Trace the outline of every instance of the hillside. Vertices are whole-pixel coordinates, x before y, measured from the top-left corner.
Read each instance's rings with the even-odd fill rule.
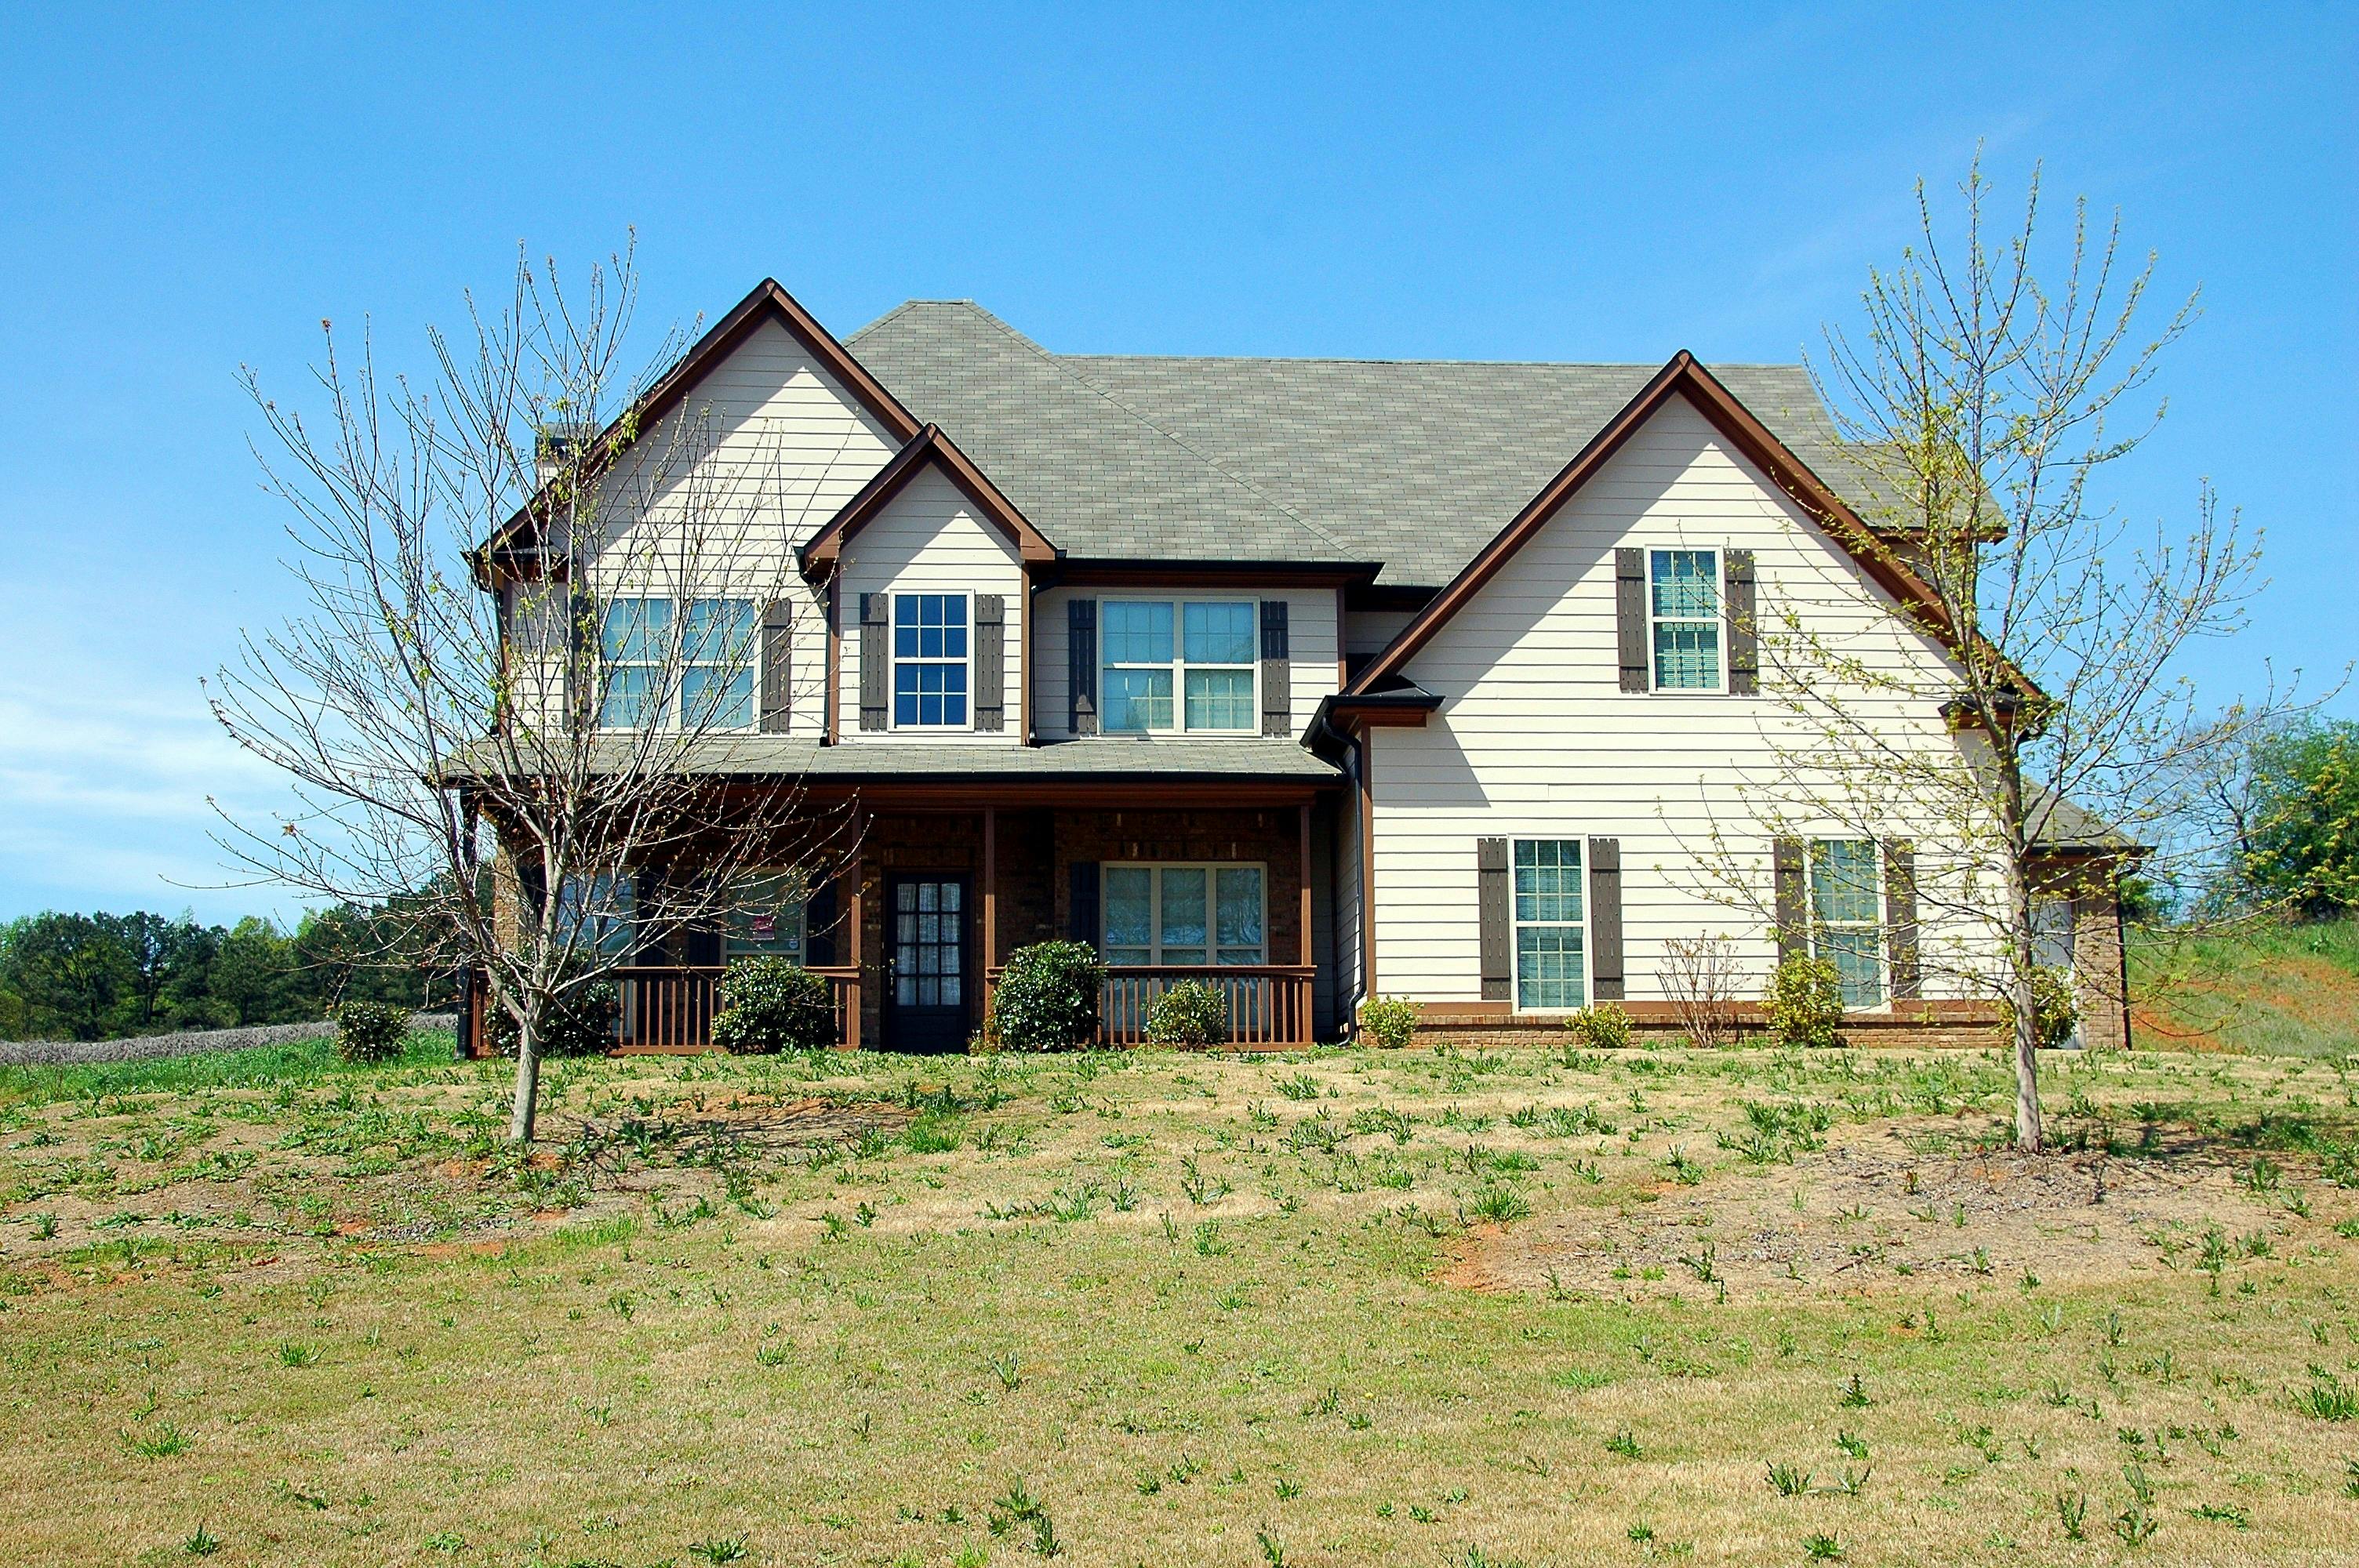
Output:
[[[2131,943],[2131,979],[2135,1038],[2141,1046],[2333,1055],[2359,1051],[2359,919],[2260,927],[2231,936],[2184,937],[2176,934],[2140,934]]]

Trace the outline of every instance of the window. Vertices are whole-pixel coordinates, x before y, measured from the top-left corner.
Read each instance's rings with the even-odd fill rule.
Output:
[[[771,870],[759,871],[749,877],[729,916],[725,948],[729,957],[765,955],[781,957],[800,965],[805,959],[805,891],[801,876],[796,872]]]
[[[669,646],[672,605],[669,600],[631,598],[608,600],[602,622],[602,654],[607,679],[600,710],[600,726],[608,729],[636,729],[664,726],[668,721],[669,707],[664,677]]]
[[[896,728],[960,728],[968,724],[969,654],[968,600],[963,594],[895,594],[894,599],[894,723]]]
[[[753,690],[758,632],[753,602],[741,600],[688,600],[678,643],[674,643],[674,601],[667,599],[615,598],[606,602],[602,621],[601,647],[606,683],[598,718],[602,729],[669,728],[675,721],[692,730],[751,729],[754,721]]]
[[[1102,871],[1103,953],[1108,964],[1147,966],[1258,965],[1266,960],[1266,916],[1264,871],[1259,865],[1160,864],[1107,864]]]
[[[1833,964],[1840,977],[1843,1004],[1848,1008],[1875,1008],[1883,1003],[1878,847],[1871,840],[1817,840],[1810,848],[1811,944],[1814,957]]]
[[[1522,1010],[1574,1010],[1585,1005],[1587,1000],[1582,925],[1582,865],[1581,842],[1577,840],[1516,840],[1514,845],[1513,875],[1516,1004]]]
[[[1717,550],[1658,549],[1650,552],[1649,613],[1655,690],[1717,690],[1722,687],[1720,590]]]
[[[585,878],[569,877],[560,883],[558,898],[558,921],[562,938],[575,944],[579,951],[614,957],[625,957],[635,945],[636,876],[630,872],[601,873]]]
[[[683,723],[692,729],[750,730],[754,721],[754,666],[756,656],[757,624],[752,601],[741,600],[690,600],[683,638],[681,691]]]
[[[1254,600],[1108,600],[1101,610],[1102,731],[1109,733],[1169,730],[1251,732],[1256,729],[1257,610]]]

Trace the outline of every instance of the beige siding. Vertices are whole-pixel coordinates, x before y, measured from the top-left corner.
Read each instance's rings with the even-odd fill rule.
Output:
[[[1656,417],[1415,656],[1407,673],[1445,701],[1427,728],[1377,730],[1374,756],[1377,989],[1435,1002],[1480,997],[1475,839],[1480,836],[1621,839],[1627,996],[1637,1000],[1661,997],[1657,973],[1668,937],[1721,933],[1740,940],[1756,988],[1776,957],[1773,935],[1757,912],[1734,906],[1706,868],[1715,828],[1767,900],[1769,848],[1754,804],[1776,784],[1767,736],[1782,721],[1769,699],[1713,694],[1624,693],[1618,687],[1614,555],[1616,546],[1738,547],[1756,551],[1764,626],[1782,603],[1865,658],[1896,661],[1929,682],[1947,662],[1936,645],[1904,624],[1844,555],[1684,404],[1677,402]],[[1930,703],[1859,697],[1900,743],[1939,748],[1953,745]],[[1926,942],[1973,940],[1973,934],[1936,930],[1929,895]],[[1938,830],[1920,821],[1891,825],[1891,832],[1931,840]],[[1926,994],[1942,994],[1942,982],[1929,970]]]
[[[1346,612],[1345,645],[1348,656],[1355,662],[1364,661],[1382,651],[1413,618],[1413,612],[1403,611],[1355,611]]]
[[[1054,589],[1038,595],[1033,654],[1037,662],[1034,720],[1036,730],[1044,741],[1069,737],[1069,600],[1076,596],[1103,599],[1284,599],[1288,604],[1289,694],[1294,735],[1299,736],[1309,724],[1321,701],[1338,688],[1336,598],[1332,590],[1260,589],[1244,583],[1232,589],[1126,588]]]
[[[840,567],[842,665],[840,742],[888,743],[899,738],[1013,745],[1021,743],[1020,699],[1025,637],[1022,567],[1016,545],[981,514],[962,491],[937,469],[929,469],[911,481],[845,545]],[[996,733],[931,728],[908,731],[864,730],[859,728],[861,659],[859,620],[860,595],[882,592],[996,593],[1005,599],[1005,726]]]

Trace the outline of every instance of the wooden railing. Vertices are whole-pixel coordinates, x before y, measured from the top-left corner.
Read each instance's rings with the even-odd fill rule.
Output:
[[[717,967],[636,966],[616,968],[604,977],[616,987],[621,1002],[616,1041],[618,1049],[648,1051],[704,1049],[712,1046],[711,1027],[717,1006],[717,988],[723,970]],[[813,967],[831,985],[839,1043],[855,1048],[860,1043],[860,982],[857,969],[847,967]],[[487,987],[477,984],[475,1004],[482,1009]],[[486,1039],[479,1022],[474,1036],[479,1043]]]
[[[1228,1044],[1242,1046],[1306,1045],[1313,1043],[1313,968],[1305,966],[1147,967],[1109,966],[1101,999],[1101,1043],[1111,1047],[1146,1044],[1147,1017],[1156,1000],[1173,986],[1188,980],[1210,984],[1223,994],[1228,1009]]]

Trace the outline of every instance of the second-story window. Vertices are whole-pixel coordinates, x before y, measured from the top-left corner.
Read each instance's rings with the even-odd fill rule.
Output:
[[[969,723],[969,601],[964,594],[896,593],[893,603],[894,728],[963,728]]]
[[[1101,610],[1101,684],[1103,732],[1254,732],[1256,728],[1256,611],[1254,600],[1107,600]]]
[[[1654,689],[1719,691],[1723,686],[1721,650],[1721,611],[1718,551],[1708,549],[1652,549],[1648,589]]]
[[[757,622],[752,600],[723,599],[686,600],[685,614],[676,622],[674,600],[651,598],[616,598],[606,601],[601,622],[601,653],[605,676],[598,719],[602,728],[622,730],[681,727],[693,730],[748,730],[754,723],[753,692]]]

